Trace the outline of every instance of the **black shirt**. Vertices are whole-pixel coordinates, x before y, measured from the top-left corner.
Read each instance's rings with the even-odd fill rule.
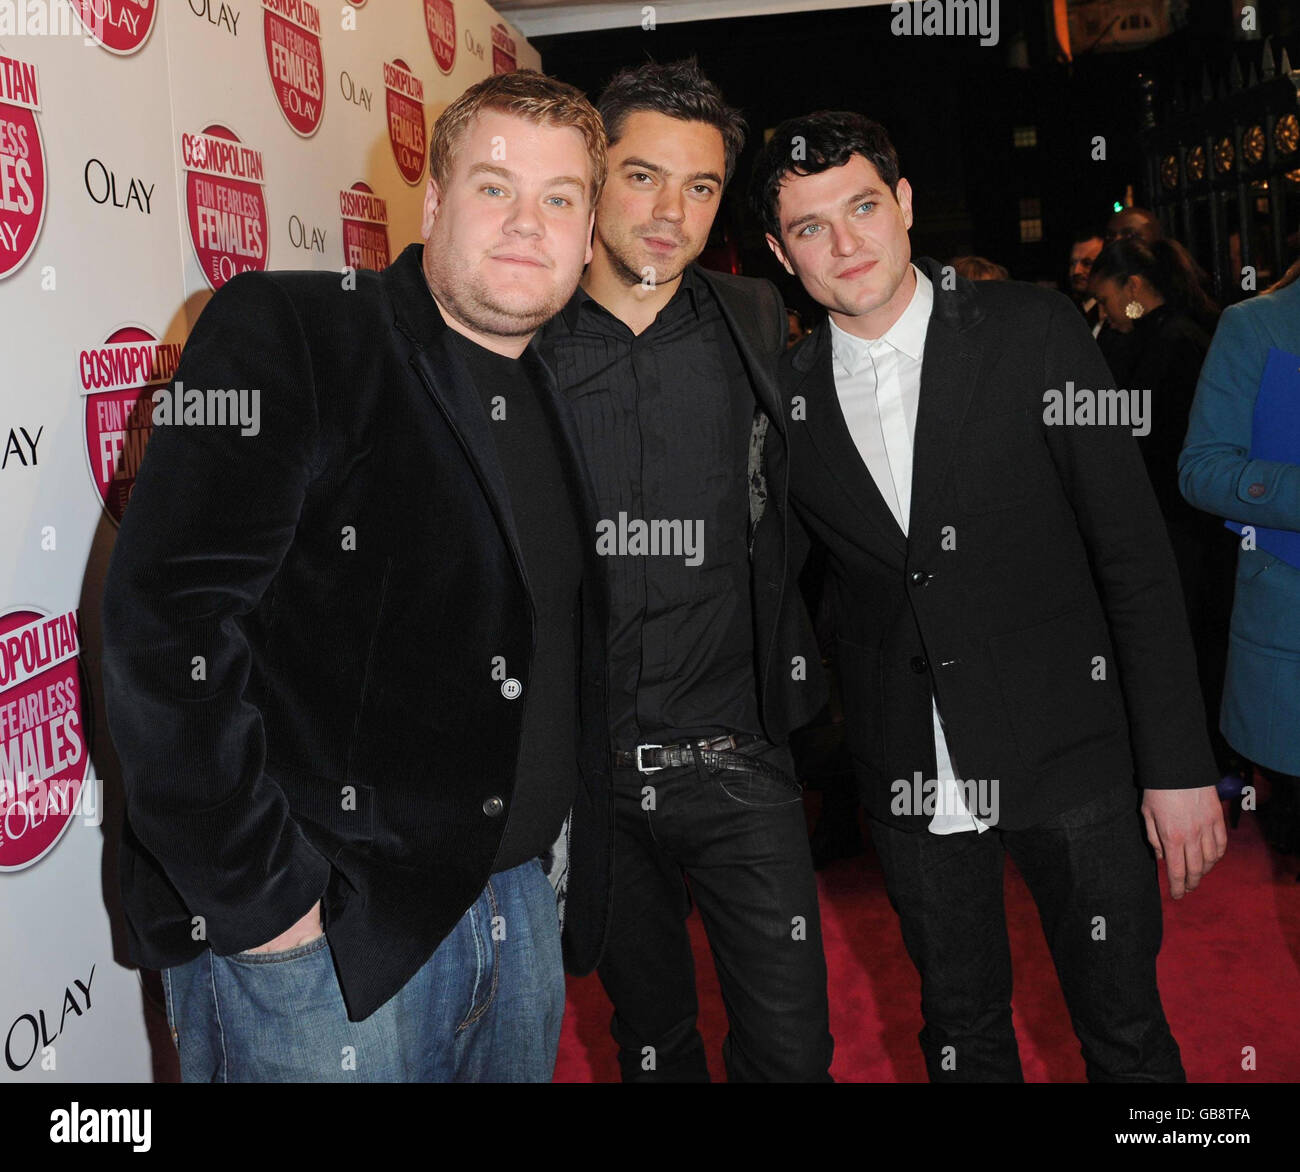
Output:
[[[579,288],[561,313],[544,328],[542,348],[574,410],[599,509],[597,551],[606,554],[610,595],[610,708],[615,748],[625,751],[645,742],[673,743],[687,738],[733,732],[761,733],[756,695],[750,593],[747,462],[755,400],[744,366],[716,299],[702,279],[688,266],[677,292],[640,336]]]
[[[555,841],[574,796],[578,767],[577,763],[579,595],[583,556],[578,508],[566,477],[557,429],[540,399],[546,392],[526,359],[512,360],[487,350],[454,331],[448,333],[465,361],[486,410],[507,486],[529,591],[534,605],[534,651],[527,689],[517,702],[525,704],[514,789],[505,832],[493,869],[494,874],[515,867],[545,852]]]

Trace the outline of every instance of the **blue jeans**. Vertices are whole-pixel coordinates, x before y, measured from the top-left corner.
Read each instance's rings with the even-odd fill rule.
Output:
[[[566,998],[555,894],[538,859],[491,877],[485,889],[428,960],[395,996],[362,1022],[348,1020],[326,935],[286,951],[218,956],[209,949],[194,960],[162,971],[167,1013],[185,1082],[506,1082],[549,1081],[553,1074]]]

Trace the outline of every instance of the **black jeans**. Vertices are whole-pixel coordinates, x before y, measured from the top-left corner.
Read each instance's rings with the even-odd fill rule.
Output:
[[[821,938],[818,898],[800,792],[796,785],[755,773],[710,769],[694,765],[644,774],[626,769],[615,770],[615,860],[612,923],[598,975],[615,1008],[612,1025],[624,1081],[709,1081],[703,1043],[696,1026],[698,1008],[692,952],[686,922],[692,896],[698,905],[713,954],[730,1029],[722,1051],[729,1081],[828,1081],[833,1042],[828,1027],[827,976]],[[761,743],[743,750],[794,775],[789,751]]]
[[[1156,984],[1156,959],[1163,932],[1156,864],[1145,837],[1136,791],[1126,785],[1031,829],[945,835],[903,832],[872,819],[871,829],[892,905],[899,914],[905,945],[922,978],[922,1046],[931,1082],[1023,1082],[1011,1013],[1012,973],[1003,899],[1004,852],[1012,856],[1034,897],[1091,1082],[1185,1082],[1179,1051],[1163,1013]]]

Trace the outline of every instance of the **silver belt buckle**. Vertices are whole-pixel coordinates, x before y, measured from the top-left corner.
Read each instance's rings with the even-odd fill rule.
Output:
[[[643,744],[636,746],[635,753],[636,770],[644,774],[648,774],[656,771],[660,771],[665,767],[657,766],[644,766],[642,763],[642,751],[648,749],[654,749],[663,748],[662,744]]]

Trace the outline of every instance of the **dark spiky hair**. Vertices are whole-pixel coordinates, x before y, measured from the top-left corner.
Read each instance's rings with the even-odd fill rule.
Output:
[[[627,116],[640,111],[655,112],[678,120],[700,122],[715,127],[722,135],[726,160],[725,182],[730,180],[745,139],[745,123],[740,111],[726,104],[719,89],[701,71],[693,57],[666,64],[648,62],[638,67],[623,69],[610,80],[597,103],[611,147],[620,139]]]
[[[755,162],[749,192],[750,204],[767,232],[781,241],[778,210],[781,185],[789,175],[803,176],[815,174],[846,164],[855,153],[873,164],[881,179],[896,197],[900,174],[898,157],[886,131],[880,124],[860,114],[844,111],[819,111],[787,120],[774,130]]]

